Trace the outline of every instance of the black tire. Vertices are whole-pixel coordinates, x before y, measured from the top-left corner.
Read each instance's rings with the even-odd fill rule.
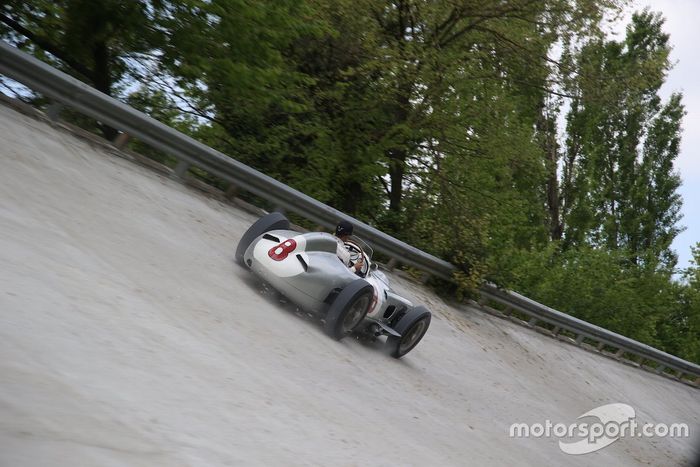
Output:
[[[278,212],[272,212],[258,219],[244,234],[238,244],[235,254],[235,259],[238,264],[245,266],[244,261],[244,255],[247,249],[256,238],[271,230],[289,230],[289,221],[284,215]]]
[[[386,346],[389,350],[392,357],[396,358],[400,358],[409,352],[421,341],[428,329],[431,319],[431,312],[422,306],[417,306],[405,314],[398,322],[394,329],[401,335],[401,337],[389,336],[386,342]]]
[[[332,338],[336,340],[340,340],[362,323],[371,305],[374,292],[373,286],[363,279],[357,279],[346,286],[336,297],[330,306],[326,315],[325,322],[325,332]]]

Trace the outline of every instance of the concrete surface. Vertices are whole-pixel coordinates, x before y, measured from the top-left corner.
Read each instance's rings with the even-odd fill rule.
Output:
[[[273,299],[273,295],[233,262],[234,246],[254,217],[228,206],[5,107],[0,107],[0,466],[147,466],[300,465],[489,465],[660,466],[683,465],[698,455],[699,390],[620,364],[471,309],[453,309],[426,289],[394,276],[396,288],[435,311],[432,325],[424,341],[401,362],[389,358],[378,347],[350,339],[337,343],[324,336],[317,321]],[[689,423],[690,439],[622,439],[595,453],[574,457],[558,450],[557,439],[509,439],[511,423],[570,422],[592,408],[617,401],[635,407],[639,422]]]

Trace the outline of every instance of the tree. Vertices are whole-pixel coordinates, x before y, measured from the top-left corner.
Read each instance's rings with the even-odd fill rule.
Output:
[[[158,46],[161,36],[160,31],[152,25],[154,6],[149,1],[87,0],[69,0],[51,1],[37,0],[31,2],[7,0],[0,11],[0,34],[13,43],[94,86],[97,90],[112,96],[132,65],[129,59],[147,52]],[[115,130],[102,125],[102,133],[109,139],[115,136]]]
[[[692,256],[691,265],[683,271],[681,282],[674,281],[670,284],[673,290],[671,299],[672,309],[657,326],[657,333],[663,349],[670,353],[700,364],[700,242],[691,248]]]
[[[163,85],[179,92],[179,98],[187,103],[187,110],[209,123],[198,135],[208,143],[272,176],[287,180],[295,165],[305,161],[305,142],[314,131],[314,117],[310,115],[306,87],[313,81],[290,66],[283,54],[302,33],[313,29],[313,25],[305,21],[306,7],[303,2],[289,1],[254,3],[244,1],[192,0],[166,3],[161,23],[168,31],[168,37],[159,66],[152,75]],[[170,81],[158,77],[172,77]]]
[[[344,157],[327,156],[339,165],[353,160],[351,173],[365,175],[362,189],[351,183],[337,183],[339,200],[368,195],[375,200],[378,193],[385,209],[376,214],[376,201],[360,203],[373,208],[359,211],[386,230],[458,263],[471,272],[484,269],[485,260],[507,244],[528,245],[544,240],[543,230],[547,222],[541,197],[547,178],[557,168],[552,151],[548,151],[549,162],[543,157],[540,137],[535,135],[542,108],[552,90],[549,80],[555,62],[546,55],[557,39],[585,32],[594,33],[601,13],[616,6],[616,2],[545,2],[517,1],[494,4],[468,1],[456,2],[393,1],[385,2],[336,2],[320,12],[331,31],[303,43],[311,52],[300,57],[304,72],[315,79],[314,94],[324,99],[315,101],[315,110],[322,114],[330,141],[349,141],[342,148],[333,148]],[[367,174],[375,175],[368,184]]]
[[[681,201],[677,191],[681,182],[672,165],[678,154],[682,118],[684,113],[680,94],[674,94],[663,107],[658,94],[666,73],[670,69],[668,35],[662,32],[663,20],[660,15],[645,11],[634,15],[625,40],[620,42],[597,40],[584,45],[577,58],[580,73],[569,90],[575,97],[567,117],[567,143],[562,185],[563,211],[565,239],[568,245],[590,243],[611,250],[626,250],[632,262],[672,268],[676,260],[669,246],[679,230],[677,226]]]

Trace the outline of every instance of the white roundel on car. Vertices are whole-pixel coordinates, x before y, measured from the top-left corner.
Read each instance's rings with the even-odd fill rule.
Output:
[[[280,241],[275,241],[263,237],[259,239],[254,248],[253,253],[254,260],[262,264],[271,273],[279,277],[291,277],[305,272],[305,265],[309,265],[309,258],[305,251],[306,243],[305,238],[301,235],[289,238],[282,237],[276,234],[274,235]],[[300,261],[299,256],[304,262]]]

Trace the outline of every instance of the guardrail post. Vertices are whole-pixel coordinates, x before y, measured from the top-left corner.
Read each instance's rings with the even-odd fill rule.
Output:
[[[189,162],[182,160],[181,161],[180,160],[175,168],[174,173],[174,175],[178,178],[184,178],[184,177],[186,173],[189,169],[191,165]]]
[[[575,341],[577,345],[581,345],[582,344],[585,337],[583,334],[579,334],[576,339]]]
[[[120,132],[114,139],[112,143],[117,149],[122,150],[128,143],[130,139],[131,139],[129,134],[124,132]]]
[[[421,284],[427,284],[431,276],[429,273],[425,272],[422,273],[420,280]]]
[[[535,326],[538,321],[538,318],[534,316],[533,315],[529,321],[528,320],[528,325],[532,327],[536,327]]]
[[[61,103],[57,102],[52,102],[48,107],[46,111],[47,117],[53,122],[58,121],[61,113],[64,107]]]
[[[237,197],[239,191],[237,186],[235,184],[231,183],[230,183],[224,194],[225,198],[230,200],[236,197]]]
[[[398,261],[395,258],[391,257],[386,266],[389,271],[393,271],[396,267],[398,265]]]
[[[625,349],[621,348],[619,348],[617,352],[614,355],[614,356],[616,359],[620,359],[625,351]]]
[[[665,370],[666,366],[662,364],[660,364],[656,367],[655,372],[657,374],[661,374]]]

